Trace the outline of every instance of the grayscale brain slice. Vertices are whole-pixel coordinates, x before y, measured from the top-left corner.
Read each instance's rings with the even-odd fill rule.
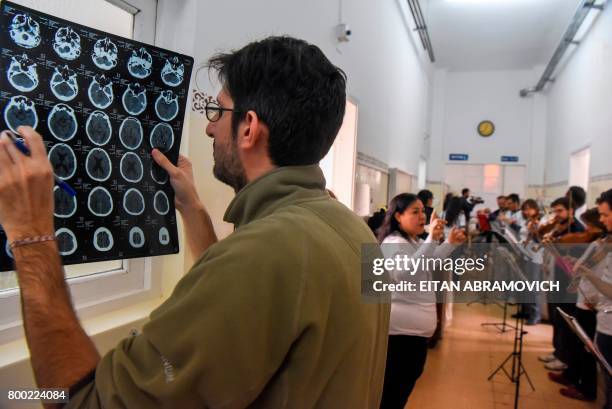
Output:
[[[141,214],[144,210],[145,205],[143,196],[135,189],[131,189],[126,192],[124,200],[124,204],[126,211],[131,214]]]
[[[59,100],[66,102],[75,98],[78,93],[77,73],[66,65],[61,66],[56,66],[50,82],[50,86],[53,93]]]
[[[76,133],[77,129],[77,119],[74,110],[66,104],[60,103],[55,106],[49,114],[48,125],[51,132],[57,139],[64,141],[72,139]]]
[[[140,123],[137,118],[127,117],[123,122],[120,127],[120,139],[123,144],[129,149],[135,149],[141,144],[143,137],[143,131],[142,127]]]
[[[174,136],[172,128],[168,124],[164,123],[158,123],[154,128],[151,134],[150,143],[152,148],[156,148],[164,152],[169,151],[172,147],[174,140]]]
[[[161,72],[161,78],[164,83],[169,86],[175,87],[181,84],[184,78],[184,65],[179,61],[178,57],[174,56],[173,58],[167,59]]]
[[[90,114],[86,126],[86,132],[90,140],[94,143],[98,145],[103,145],[108,142],[112,134],[112,129],[109,117],[105,112],[99,111],[95,111]]]
[[[105,215],[111,212],[113,207],[112,202],[112,198],[106,190],[102,189],[94,189],[90,194],[88,201],[90,209],[94,214],[99,215]]]
[[[95,65],[99,68],[105,70],[109,70],[113,68],[117,65],[118,55],[118,49],[116,45],[108,38],[104,38],[97,41],[94,45],[92,55],[92,59]]]
[[[106,251],[113,247],[113,240],[111,232],[107,229],[103,227],[97,229],[94,233],[94,246],[97,250],[102,251]]]
[[[131,246],[135,248],[139,248],[143,246],[145,242],[144,233],[141,228],[135,226],[130,229],[129,234],[129,241]]]
[[[111,78],[104,76],[106,75],[96,74],[92,79],[88,91],[88,95],[91,103],[96,107],[100,109],[104,109],[111,105],[114,99],[114,95]]]
[[[134,115],[138,115],[143,112],[146,108],[147,102],[146,91],[144,87],[137,83],[130,83],[124,93],[122,100],[124,108],[129,114]]]
[[[61,217],[68,217],[75,213],[76,207],[76,199],[64,190],[56,186],[54,189],[54,212],[56,216]]]
[[[123,177],[127,180],[133,182],[137,182],[142,178],[143,174],[143,170],[142,163],[137,155],[131,152],[127,152],[122,158],[120,164],[120,170]]]
[[[11,57],[11,61],[7,75],[9,82],[14,88],[22,92],[29,92],[35,89],[39,85],[39,80],[37,70],[37,64],[25,54],[18,56]]]
[[[12,131],[17,132],[18,126],[29,126],[36,128],[38,121],[38,116],[36,111],[34,102],[24,96],[14,96],[9,101],[9,102],[5,108],[4,115],[5,121]]]
[[[170,90],[164,90],[157,99],[155,105],[155,109],[158,116],[161,120],[166,121],[170,121],[176,117],[179,111],[178,96]]]
[[[168,229],[165,227],[161,227],[159,231],[158,236],[159,242],[163,245],[167,245],[170,241],[170,237]]]
[[[81,40],[79,35],[70,27],[61,27],[56,32],[53,44],[53,48],[58,55],[62,58],[71,61],[77,59],[81,53]]]
[[[165,170],[155,163],[153,163],[151,169],[151,175],[154,181],[160,184],[163,184],[167,182],[169,177],[168,173]]]
[[[49,153],[49,159],[53,167],[55,175],[62,179],[67,179],[73,176],[76,170],[76,158],[73,151],[68,145],[62,144],[56,144],[51,149]]]
[[[95,180],[102,181],[107,179],[110,175],[112,167],[109,156],[104,150],[98,148],[94,148],[87,156],[86,163],[86,168],[88,175]]]
[[[73,253],[76,248],[77,244],[75,240],[75,236],[71,234],[68,229],[60,229],[56,234],[56,239],[58,247],[60,254],[65,255]]]
[[[40,27],[38,23],[27,14],[18,14],[13,17],[9,30],[9,35],[14,42],[21,47],[29,49],[37,47],[41,41]]]
[[[128,70],[132,76],[141,79],[148,77],[152,71],[152,65],[153,61],[152,57],[145,48],[141,47],[141,48],[137,50],[133,50],[127,64]]]
[[[159,191],[155,194],[154,199],[154,207],[158,212],[159,213],[163,215],[169,212],[169,203],[168,198],[163,191]]]

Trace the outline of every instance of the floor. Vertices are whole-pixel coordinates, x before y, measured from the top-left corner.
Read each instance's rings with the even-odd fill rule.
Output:
[[[453,322],[445,331],[444,338],[434,350],[430,350],[423,375],[418,381],[407,405],[406,409],[437,409],[442,408],[465,409],[500,409],[513,408],[515,387],[501,371],[490,382],[486,379],[513,349],[514,330],[502,334],[492,327],[481,327],[482,322],[500,321],[502,309],[495,305],[476,305],[454,304]],[[602,408],[602,402],[588,403],[565,398],[558,392],[561,386],[548,380],[543,364],[537,360],[537,356],[551,352],[552,326],[542,325],[524,327],[528,334],[524,337],[523,364],[536,389],[532,392],[523,375],[521,379],[520,397],[518,407],[527,409],[590,408]],[[511,371],[511,364],[506,367]]]

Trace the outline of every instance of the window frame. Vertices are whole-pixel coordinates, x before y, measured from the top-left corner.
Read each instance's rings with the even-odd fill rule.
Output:
[[[162,296],[162,283],[161,272],[152,268],[152,257],[124,259],[120,268],[111,270],[101,271],[92,270],[91,274],[87,274],[67,279],[70,289],[73,303],[80,319],[89,318],[133,305]],[[128,12],[134,16],[133,27],[133,39],[145,43],[154,45],[155,39],[155,29],[157,21],[157,0],[104,0]],[[18,287],[4,291],[0,291],[0,345],[24,337],[21,315],[21,307],[20,294]]]

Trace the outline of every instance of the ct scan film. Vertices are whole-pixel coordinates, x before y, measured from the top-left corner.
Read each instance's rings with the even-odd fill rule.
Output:
[[[54,187],[56,237],[65,264],[71,264],[177,253],[179,249],[173,191],[167,174],[153,162],[151,148],[159,148],[173,163],[177,163],[193,58],[85,27],[5,1],[1,4],[0,37],[2,74],[0,78],[1,128],[14,130],[23,125],[32,126],[43,136],[55,175],[76,190],[76,196],[58,186]],[[13,263],[4,232],[0,232],[0,270],[5,271],[13,269]]]

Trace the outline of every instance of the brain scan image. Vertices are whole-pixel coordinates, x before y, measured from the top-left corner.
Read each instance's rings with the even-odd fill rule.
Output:
[[[170,240],[170,235],[168,229],[165,227],[161,227],[158,233],[158,237],[160,244],[165,245],[169,244]]]
[[[86,158],[86,171],[90,178],[96,181],[106,181],[111,175],[112,168],[112,164],[109,156],[106,151],[100,148],[93,148],[88,154]]]
[[[144,111],[146,107],[147,103],[146,91],[140,84],[136,83],[128,84],[128,87],[124,93],[122,100],[124,108],[129,114],[134,115],[138,115]]]
[[[94,246],[98,251],[103,252],[110,250],[113,246],[114,242],[112,234],[110,230],[104,227],[100,227],[96,229],[93,235],[93,242]]]
[[[143,175],[143,166],[139,156],[132,152],[128,152],[124,154],[120,162],[120,170],[122,177],[126,180],[130,182],[138,182],[142,179]]]
[[[60,228],[55,232],[56,240],[59,250],[60,254],[63,256],[71,255],[76,251],[78,246],[76,237],[72,231],[66,228]]]
[[[162,69],[161,74],[161,78],[164,83],[169,86],[175,87],[181,84],[184,78],[184,66],[179,60],[176,56],[170,59],[166,59],[165,65]]]
[[[163,90],[155,102],[155,110],[158,117],[163,121],[167,122],[173,120],[177,116],[179,111],[178,96],[170,90]]]
[[[24,96],[14,96],[9,101],[4,110],[4,119],[6,123],[12,131],[17,132],[17,128],[21,126],[31,126],[32,128],[36,128],[38,124],[38,116],[35,107],[34,102]]]
[[[57,66],[50,82],[50,86],[53,94],[60,100],[65,102],[70,101],[75,98],[78,93],[77,73],[71,69],[66,65],[62,66]]]
[[[159,184],[164,184],[168,182],[169,176],[167,172],[162,168],[160,166],[153,162],[152,164],[151,171],[151,176],[154,181]]]
[[[112,128],[110,120],[107,114],[102,111],[94,111],[89,116],[86,123],[86,133],[91,142],[99,146],[106,144],[110,140],[112,133]]]
[[[61,103],[54,106],[49,115],[47,120],[49,129],[53,136],[60,141],[67,141],[72,139],[76,134],[78,127],[75,111],[68,105]]]
[[[75,196],[72,196],[62,189],[57,186],[55,186],[53,191],[54,195],[54,216],[61,218],[67,218],[72,217],[75,213],[77,209],[77,201]]]
[[[36,67],[38,65],[25,54],[21,56],[12,57],[7,75],[9,83],[16,89],[22,92],[29,92],[35,89],[39,85],[39,80]]]
[[[113,103],[114,95],[112,85],[112,80],[104,75],[97,74],[93,77],[88,90],[88,94],[90,102],[96,107],[100,109],[104,109],[111,105],[112,101]]]
[[[161,122],[156,125],[153,129],[150,136],[150,144],[152,148],[157,148],[163,152],[167,152],[172,148],[174,141],[174,135],[173,130],[169,124]]]
[[[136,226],[135,226],[130,229],[129,234],[129,242],[131,246],[135,248],[139,248],[143,247],[145,243],[145,239],[143,230],[140,228]]]
[[[48,156],[54,170],[54,174],[59,178],[63,180],[69,179],[75,174],[77,167],[76,157],[72,149],[67,144],[59,143],[53,146],[49,151]]]
[[[143,130],[142,126],[140,122],[137,118],[131,117],[127,117],[122,123],[120,127],[119,134],[120,140],[124,147],[132,150],[138,148],[142,142],[143,138]]]
[[[111,194],[103,187],[99,186],[90,191],[88,198],[88,207],[90,211],[93,215],[101,217],[105,217],[112,213],[113,209],[113,202]]]
[[[79,35],[70,27],[62,27],[56,32],[53,44],[53,48],[58,55],[62,58],[71,61],[77,59],[81,54],[81,40]]]
[[[167,196],[164,191],[157,191],[154,196],[154,207],[155,211],[161,215],[165,215],[169,212],[170,208],[170,203]]]
[[[131,188],[126,191],[123,198],[123,206],[126,212],[132,216],[136,216],[140,215],[144,212],[145,208],[145,203],[144,198],[141,192],[137,189]]]
[[[29,49],[37,47],[41,42],[40,28],[39,24],[28,15],[26,14],[18,14],[13,17],[13,19],[9,29],[9,33],[12,40],[19,46]]]
[[[153,61],[152,56],[148,53],[146,49],[141,47],[139,50],[133,50],[127,65],[129,73],[136,78],[141,79],[148,77],[152,71],[152,65]]]
[[[92,55],[92,59],[95,65],[99,68],[104,70],[108,70],[112,69],[117,65],[118,55],[118,49],[116,45],[108,38],[104,38],[97,41],[94,45]]]

